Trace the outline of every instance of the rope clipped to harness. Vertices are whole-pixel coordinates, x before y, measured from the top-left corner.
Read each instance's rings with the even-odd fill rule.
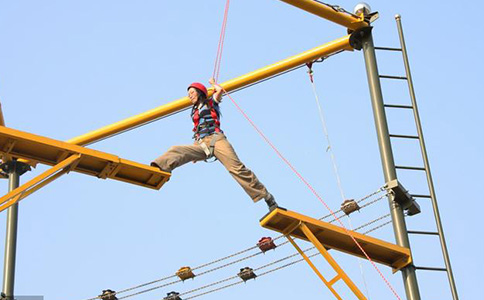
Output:
[[[215,150],[215,144],[221,138],[220,131],[220,125],[219,116],[214,108],[213,99],[210,99],[208,103],[210,111],[210,114],[214,121],[215,131],[214,133],[210,135],[212,137],[209,145],[207,146],[199,136],[200,126],[199,121],[198,110],[194,112],[192,110],[192,117],[194,113],[196,114],[194,128],[194,136],[200,146],[206,154],[206,158],[204,161],[208,163],[214,163],[217,159],[214,154]],[[224,43],[229,7],[230,5],[230,0],[227,0],[226,2],[222,24],[217,51],[212,77],[216,84],[217,83],[220,72],[221,63]]]
[[[226,2],[222,24],[217,51],[212,78],[214,78],[215,82],[218,82],[218,78],[219,76],[221,63],[224,44],[225,35],[227,22],[229,8],[230,4],[230,0],[227,0]]]

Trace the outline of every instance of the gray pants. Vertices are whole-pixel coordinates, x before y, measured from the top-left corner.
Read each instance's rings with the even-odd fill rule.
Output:
[[[254,203],[267,196],[268,192],[264,185],[259,181],[255,174],[242,163],[224,134],[221,133],[205,137],[200,141],[210,148],[210,141],[216,136],[217,139],[214,145],[214,155],[223,165],[252,199]],[[173,146],[165,153],[152,162],[164,171],[170,172],[180,166],[192,161],[199,161],[207,159],[207,155],[204,149],[197,141],[192,145]]]

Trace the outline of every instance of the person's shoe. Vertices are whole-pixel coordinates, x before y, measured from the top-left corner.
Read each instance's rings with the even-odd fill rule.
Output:
[[[165,170],[162,169],[157,163],[153,162],[152,163],[151,161],[150,166],[157,168],[162,171],[165,172],[172,173]]]
[[[264,199],[267,205],[268,205],[269,211],[273,211],[274,209],[278,208],[278,204],[277,204],[273,195],[269,193],[268,194]]]
[[[157,168],[163,172],[172,173],[170,172],[166,171],[161,168],[157,163],[153,162],[152,163],[151,161],[150,166]],[[169,178],[166,180],[168,181],[171,179]]]

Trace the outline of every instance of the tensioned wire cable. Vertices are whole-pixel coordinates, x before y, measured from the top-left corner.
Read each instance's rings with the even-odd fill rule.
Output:
[[[329,153],[337,183],[341,196],[343,203],[346,199],[342,184],[341,178],[337,164],[332,144],[330,139],[325,116],[322,107],[319,95],[317,91],[316,86],[314,80],[314,73],[312,69],[312,63],[307,64],[309,77],[311,83],[312,89],[318,109],[320,119],[327,144],[326,152]],[[370,299],[366,278],[361,260],[361,258],[357,258],[358,264],[365,288],[367,298]],[[350,230],[353,230],[353,226],[352,223],[351,218],[348,214],[348,218]]]
[[[119,300],[129,298],[161,288],[169,286],[182,281],[183,280],[174,280],[176,281],[169,282],[165,284],[141,291],[120,297],[118,297]],[[236,275],[215,282],[192,290],[179,295],[184,295],[188,294],[230,281],[239,277]],[[260,267],[254,269],[254,272],[268,267],[277,264],[281,262],[299,255],[299,253],[294,253],[294,254],[281,258]],[[268,274],[299,262],[304,261],[301,259],[296,261],[277,268],[263,273],[256,276],[259,277]],[[355,230],[359,230],[391,216],[388,214],[378,218],[359,227]],[[235,283],[219,288],[197,295],[190,297],[193,298],[213,292],[239,284]],[[387,222],[370,229],[363,233],[364,234],[374,231],[378,229],[391,223],[391,220]],[[305,253],[312,250],[317,249],[313,246],[304,250]],[[312,257],[319,254],[319,252],[309,256]],[[121,293],[113,293],[115,296]],[[95,297],[93,299],[102,298],[100,297]],[[242,259],[237,261],[238,262],[244,259]],[[106,297],[110,295],[104,295]],[[186,300],[191,298],[185,298]],[[232,263],[226,264],[231,265]],[[241,283],[245,281],[241,281]]]
[[[369,201],[371,198],[385,191],[384,187],[383,187],[363,197],[356,202],[359,204],[368,201],[368,202],[360,206],[361,210],[376,203],[385,198],[389,193],[385,193],[376,198]],[[176,274],[158,279],[121,290],[114,293],[117,295],[152,285],[156,283],[160,283],[172,279],[177,278]],[[258,248],[258,246],[254,246],[249,248],[242,250],[232,254],[198,266],[192,269],[193,270],[201,269],[214,264],[237,256]],[[254,257],[263,253],[262,251],[250,255],[225,264],[208,270],[195,275],[198,277],[207,274],[234,264]],[[181,279],[176,279],[167,283],[159,285],[128,295],[122,297],[117,299],[122,299],[145,293],[181,282]],[[380,217],[379,219],[372,221],[357,228],[354,230],[359,230],[373,224],[381,219]],[[333,215],[329,214],[318,219],[320,220],[325,220]],[[87,300],[99,299],[102,297],[98,296],[86,299]],[[280,247],[290,242],[286,241],[276,246]],[[285,236],[281,235],[273,239],[275,241]],[[334,212],[338,214],[342,212],[341,208],[340,210]],[[328,222],[333,223],[337,219],[333,219]],[[340,217],[345,217],[344,212]],[[366,232],[362,234],[368,233]]]

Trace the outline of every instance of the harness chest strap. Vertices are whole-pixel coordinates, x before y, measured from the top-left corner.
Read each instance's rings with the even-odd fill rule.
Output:
[[[214,106],[213,99],[211,99],[206,103],[209,109],[211,118],[213,121],[214,131],[217,133],[221,132],[220,127],[220,122],[218,113],[215,108]],[[200,136],[200,129],[202,124],[200,124],[201,117],[200,114],[200,108],[194,106],[192,109],[192,118],[194,125],[193,131],[194,133],[194,138],[199,138]]]

